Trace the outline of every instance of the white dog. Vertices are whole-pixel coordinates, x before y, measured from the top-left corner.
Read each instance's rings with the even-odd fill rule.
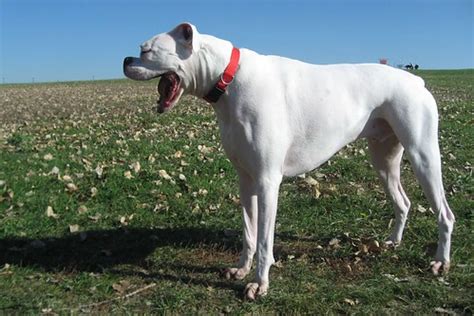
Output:
[[[236,267],[227,270],[227,277],[242,279],[249,273],[255,253],[257,260],[255,281],[246,285],[245,296],[250,299],[265,295],[269,286],[269,270],[274,261],[273,252],[274,232],[279,186],[284,176],[293,176],[310,171],[321,165],[343,147],[356,139],[367,138],[372,162],[384,185],[387,195],[393,200],[395,211],[395,227],[387,242],[397,245],[401,240],[410,204],[400,182],[400,164],[404,148],[432,209],[436,211],[439,229],[439,238],[436,256],[431,269],[436,274],[449,268],[451,236],[455,219],[447,203],[443,188],[438,140],[438,118],[436,102],[420,78],[407,72],[383,65],[369,64],[314,65],[276,56],[264,56],[247,49],[236,50],[230,42],[199,33],[193,24],[183,23],[167,33],[160,34],[143,43],[139,58],[127,57],[124,61],[124,72],[127,77],[137,80],[147,80],[162,76],[158,88],[161,96],[158,107],[160,113],[172,109],[183,93],[205,98],[213,107],[217,115],[223,147],[239,175],[241,201],[243,209],[243,251]]]

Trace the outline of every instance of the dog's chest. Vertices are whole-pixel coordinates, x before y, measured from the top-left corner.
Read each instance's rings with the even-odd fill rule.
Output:
[[[236,124],[229,123],[227,124],[223,124],[219,121],[220,130],[220,134],[222,145],[229,160],[237,167],[241,167],[243,158],[248,147],[248,142],[246,141],[245,132],[243,127]]]
[[[217,115],[221,140],[222,145],[227,156],[234,166],[238,168],[249,169],[251,164],[251,161],[256,159],[256,154],[258,151],[258,141],[255,134],[254,123],[241,114],[234,110],[234,112],[228,109],[235,109],[237,105],[230,105],[226,104],[216,111]]]

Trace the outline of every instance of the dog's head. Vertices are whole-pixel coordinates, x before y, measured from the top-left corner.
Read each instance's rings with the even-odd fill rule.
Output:
[[[158,112],[162,113],[172,108],[177,102],[187,87],[191,75],[189,72],[191,68],[193,54],[199,49],[198,34],[196,27],[189,23],[182,23],[168,33],[162,33],[154,37],[140,45],[141,50],[139,58],[133,57],[125,57],[123,64],[124,73],[129,79],[140,80],[149,80],[154,78],[161,77],[158,87],[160,98],[158,102]]]

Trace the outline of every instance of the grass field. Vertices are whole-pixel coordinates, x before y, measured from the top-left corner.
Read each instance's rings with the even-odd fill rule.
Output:
[[[474,307],[473,147],[474,71],[419,71],[437,100],[440,111],[440,135],[445,187],[450,205],[457,218],[453,239],[452,266],[449,276],[434,277],[427,271],[437,240],[436,216],[430,210],[407,162],[403,164],[403,184],[413,204],[402,245],[394,250],[384,250],[376,245],[389,235],[393,211],[367,158],[366,142],[360,141],[347,147],[320,168],[309,174],[318,184],[299,179],[286,179],[281,188],[275,243],[276,265],[270,271],[271,283],[270,294],[254,303],[243,301],[243,288],[252,276],[242,281],[227,281],[220,276],[220,271],[237,260],[241,244],[241,223],[236,174],[219,144],[218,129],[213,111],[201,100],[186,96],[170,114],[159,116],[150,110],[156,99],[156,82],[138,83],[126,80],[112,81],[0,86],[0,313],[111,313],[156,312],[230,314],[252,313],[365,314],[472,314]]]

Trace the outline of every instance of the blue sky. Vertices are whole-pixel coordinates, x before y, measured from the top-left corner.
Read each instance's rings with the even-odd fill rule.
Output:
[[[28,82],[55,81],[123,78],[122,61],[125,56],[138,55],[138,44],[156,34],[167,31],[184,20],[196,25],[200,33],[211,34],[232,41],[235,46],[249,48],[263,54],[276,54],[319,64],[355,62],[378,62],[379,57],[386,57],[391,64],[418,63],[424,69],[474,68],[473,45],[473,0],[361,0],[305,1],[301,0],[247,1],[135,0],[0,0],[1,39],[0,54],[0,76],[4,82]]]

